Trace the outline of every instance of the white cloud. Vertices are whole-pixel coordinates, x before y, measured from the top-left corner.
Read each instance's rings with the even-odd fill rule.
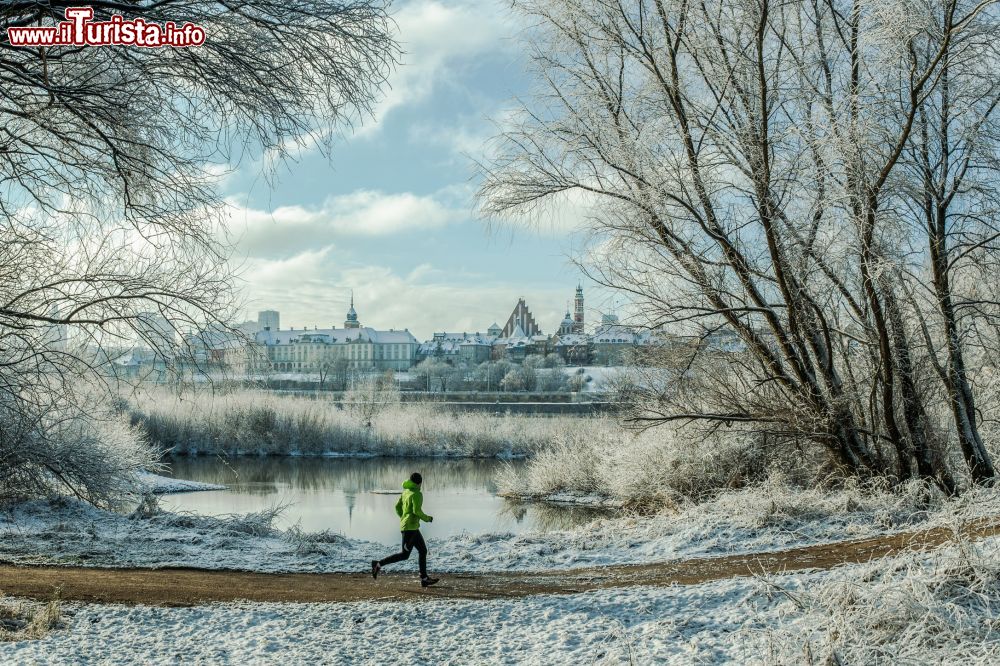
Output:
[[[347,237],[396,235],[443,227],[459,221],[468,216],[468,211],[453,207],[433,196],[408,193],[389,194],[370,190],[360,190],[344,195],[329,197],[319,208],[296,205],[282,206],[270,211],[247,208],[230,199],[231,231],[238,239],[238,246],[247,256],[275,258],[292,256],[307,249],[322,248],[331,245],[336,238]]]
[[[378,131],[381,123],[392,110],[403,105],[419,102],[430,96],[436,87],[451,82],[464,64],[485,54],[495,54],[514,48],[514,42],[510,37],[515,31],[511,13],[501,2],[488,0],[411,0],[394,15],[398,28],[397,36],[404,51],[402,63],[390,77],[389,88],[375,110],[375,120],[367,122],[355,132],[356,136],[372,135]]]
[[[355,137],[372,137],[378,133],[386,116],[395,108],[420,102],[431,96],[436,87],[454,82],[462,66],[483,55],[501,53],[514,47],[515,19],[513,13],[498,0],[410,0],[393,14],[396,27],[395,36],[403,51],[400,64],[390,75],[381,97],[372,111],[371,117],[356,118],[353,132],[339,125],[317,127],[308,132],[285,139],[277,149],[267,150],[255,164],[263,165],[268,171],[277,167],[281,159],[298,160],[345,132]]]
[[[442,125],[429,120],[412,124],[409,128],[408,135],[411,142],[443,147],[452,153],[454,161],[471,169],[472,165],[467,162],[467,156],[477,159],[482,157],[488,143],[497,133],[496,128],[482,117],[468,117],[453,125]]]

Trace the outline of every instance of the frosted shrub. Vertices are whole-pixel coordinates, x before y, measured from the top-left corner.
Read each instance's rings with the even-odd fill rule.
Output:
[[[85,404],[81,407],[66,405],[49,406],[38,415],[23,410],[5,411],[0,407],[0,493],[0,499],[71,494],[93,504],[107,508],[118,508],[136,499],[141,491],[135,480],[136,472],[155,468],[154,456],[141,431],[130,426],[126,420],[101,408],[99,404]]]
[[[699,497],[726,487],[731,487],[762,478],[761,455],[755,436],[742,434],[724,439],[709,437],[699,440],[681,430],[647,431],[636,437],[628,447],[618,447],[609,483],[615,495],[633,505],[660,505],[671,502],[676,496]]]
[[[283,533],[284,538],[294,546],[296,555],[302,557],[312,555],[318,555],[323,556],[328,554],[328,546],[343,543],[346,539],[341,535],[329,530],[325,530],[317,532],[304,532],[298,523]]]
[[[275,506],[261,511],[242,514],[227,514],[216,516],[206,516],[183,512],[153,514],[147,518],[150,524],[162,525],[167,528],[179,528],[192,529],[201,532],[208,532],[221,537],[269,537],[277,535],[281,532],[275,527],[275,522],[283,510],[284,506]]]
[[[516,475],[511,469],[501,472],[497,486],[506,496],[539,497],[558,492],[598,494],[635,509],[656,511],[676,504],[679,498],[704,498],[722,489],[758,483],[779,473],[789,482],[809,484],[815,481],[819,469],[818,462],[797,458],[778,460],[775,452],[768,451],[754,433],[739,431],[710,435],[682,429],[658,428],[638,433],[623,429],[609,419],[593,419],[586,428],[556,438],[551,445],[543,448]]]
[[[344,394],[343,401],[347,410],[363,427],[371,428],[374,419],[400,403],[399,390],[395,387],[393,375],[390,371],[387,375],[365,377],[356,382],[354,386]]]
[[[862,523],[876,526],[880,530],[906,528],[934,518],[945,523],[953,522],[954,511],[965,510],[964,500],[953,502],[935,486],[925,481],[915,480],[894,488],[882,481],[862,483],[852,478],[838,488],[810,487],[794,487],[779,475],[736,491],[721,492],[699,503],[690,502],[681,506],[676,519],[691,524],[700,524],[707,532],[719,521],[755,530],[774,527],[796,530],[805,524],[827,525],[836,531],[847,530],[860,518]]]
[[[498,481],[498,488],[504,494],[514,496],[543,496],[559,492],[608,494],[607,473],[608,458],[614,450],[604,447],[621,432],[609,419],[593,419],[584,427],[559,433],[549,445],[539,449],[527,464],[516,471],[513,467],[507,467],[501,471]]]

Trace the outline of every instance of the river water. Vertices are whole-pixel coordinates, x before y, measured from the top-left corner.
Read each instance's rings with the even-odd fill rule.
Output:
[[[286,528],[297,524],[305,531],[331,530],[349,537],[396,545],[399,540],[399,524],[393,508],[403,482],[415,470],[423,475],[424,512],[434,516],[434,522],[420,527],[427,538],[437,538],[465,533],[517,533],[571,528],[600,516],[600,511],[584,508],[512,503],[496,496],[495,475],[503,462],[491,459],[450,459],[235,457],[205,457],[170,458],[168,476],[228,486],[225,491],[206,491],[162,496],[161,503],[167,510],[212,515],[255,512],[277,506],[284,507],[277,524]],[[524,464],[513,460],[512,465]]]

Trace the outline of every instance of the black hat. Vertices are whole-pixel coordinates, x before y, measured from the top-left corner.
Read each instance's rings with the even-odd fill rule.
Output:
[[[419,472],[415,472],[410,475],[410,481],[416,484],[420,485],[422,482],[422,477]]]

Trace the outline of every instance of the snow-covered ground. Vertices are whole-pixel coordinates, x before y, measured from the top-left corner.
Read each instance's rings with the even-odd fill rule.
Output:
[[[439,601],[416,594],[411,601],[337,604],[216,604],[190,608],[65,605],[66,626],[41,640],[0,644],[0,660],[10,663],[193,664],[375,664],[398,663],[469,664],[786,664],[939,663],[990,664],[1000,659],[1000,633],[995,630],[1000,603],[996,562],[1000,540],[990,540],[824,571],[760,578],[738,578],[691,586],[617,589],[567,596],[541,596],[501,601]]]
[[[609,589],[583,594],[489,601],[439,600],[416,589],[412,601],[335,604],[213,604],[192,608],[63,604],[65,626],[36,641],[0,643],[0,663],[291,664],[471,663],[584,664],[998,663],[1000,655],[1000,538],[988,538],[851,566],[779,576],[737,578],[690,586]],[[430,542],[432,571],[545,570],[593,564],[665,561],[697,556],[776,550],[811,543],[862,537],[936,525],[956,525],[971,518],[1000,514],[1000,492],[989,490],[970,491],[960,500],[942,503],[913,485],[911,493],[795,491],[772,486],[727,493],[711,502],[678,508],[672,515],[601,520],[574,531],[523,535],[467,535]],[[0,513],[0,560],[110,566],[188,566],[269,571],[359,571],[385,547],[333,535],[272,528],[272,516],[256,515],[215,518],[157,512],[146,504],[130,516],[106,513],[75,501],[27,502]]]
[[[937,504],[914,487],[913,493],[864,493],[857,491],[793,491],[780,487],[764,487],[726,493],[711,502],[679,508],[676,513],[649,517],[628,517],[600,520],[570,531],[518,534],[466,534],[429,541],[433,571],[549,570],[594,565],[641,563],[782,549],[811,544],[869,537],[927,526],[950,525],[979,516],[1000,515],[1000,492],[993,490],[970,491],[960,500]],[[333,532],[310,534],[297,529],[280,530],[273,527],[273,515],[214,517],[143,511],[127,516],[104,512],[71,500],[29,502],[0,511],[0,561],[31,563],[53,562],[105,567],[162,567],[171,566],[268,571],[334,572],[363,570],[370,559],[385,554],[386,546],[371,542],[347,539]]]
[[[746,662],[749,636],[739,636],[747,623],[745,604],[780,605],[780,601],[760,598],[760,586],[752,581],[740,580],[681,588],[613,590],[565,597],[535,597],[512,601],[425,601],[418,597],[408,603],[294,604],[222,604],[191,608],[68,606],[68,627],[42,640],[0,646],[0,656],[19,663],[172,664],[176,663],[291,664],[560,664],[629,663],[629,652],[642,664],[668,660],[687,663]]]
[[[601,393],[610,390],[614,380],[628,370],[620,366],[568,366],[564,369],[564,373],[569,377],[576,375],[582,375],[590,380],[584,383],[582,391],[586,393]]]
[[[165,494],[217,490],[225,490],[227,486],[166,477],[147,472],[143,472],[136,475],[138,480],[148,492],[155,494]]]

